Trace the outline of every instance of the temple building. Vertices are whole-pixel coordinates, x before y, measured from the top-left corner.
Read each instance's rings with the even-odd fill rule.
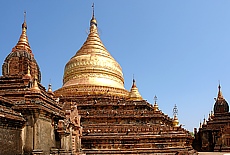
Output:
[[[172,118],[162,112],[158,105],[156,95],[154,98],[154,105],[143,99],[138,90],[135,78],[129,91],[124,88],[124,81],[122,69],[118,62],[113,58],[103,44],[98,34],[97,23],[93,10],[92,18],[90,21],[90,31],[85,42],[72,58],[67,63],[65,67],[63,79],[63,86],[57,90],[53,92],[50,84],[47,90],[41,83],[41,74],[39,66],[35,59],[26,35],[27,27],[25,20],[22,25],[22,33],[18,42],[6,58],[2,66],[2,75],[0,78],[0,146],[0,154],[37,154],[52,155],[107,154],[180,154],[192,154],[194,151],[192,147],[193,138],[188,131],[181,126],[177,117],[177,109],[175,105],[174,110],[174,117]]]
[[[209,152],[207,151],[214,152],[229,152],[230,150],[230,124],[229,126],[230,120],[229,105],[223,96],[221,91],[221,87],[219,84],[218,89],[218,93],[217,98],[213,98],[215,99],[214,109],[214,113],[212,112],[210,113],[208,118],[206,121],[205,117],[203,123],[200,123],[200,126],[198,130],[198,132],[196,128],[194,130],[195,138],[193,144],[194,149],[198,150],[199,151],[204,151]]]
[[[173,154],[180,152],[187,152],[192,151],[191,143],[193,139],[189,132],[180,126],[177,117],[171,118],[160,110],[156,101],[156,96],[154,105],[151,104],[143,99],[137,88],[136,82],[133,78],[133,83],[129,92],[124,87],[124,80],[121,66],[118,63],[110,54],[102,42],[98,33],[97,24],[98,24],[93,11],[92,19],[90,21],[90,31],[86,40],[83,45],[69,61],[65,67],[63,79],[63,86],[54,92],[55,96],[60,99],[59,103],[64,105],[64,110],[68,110],[72,105],[77,105],[79,115],[81,116],[81,125],[83,128],[81,140],[81,150],[87,154],[152,154],[156,153]]]
[[[28,41],[27,34],[26,35],[27,27],[26,21],[24,21],[22,25],[22,32],[18,42],[6,58],[2,66],[2,75],[0,79],[0,155],[33,154],[56,155],[57,153],[62,154],[80,154],[80,145],[81,147],[80,139],[81,135],[80,118],[76,106],[72,106],[68,110],[64,111],[61,105],[54,96],[50,84],[47,92],[44,86],[41,85],[41,75],[39,67],[35,59]]]

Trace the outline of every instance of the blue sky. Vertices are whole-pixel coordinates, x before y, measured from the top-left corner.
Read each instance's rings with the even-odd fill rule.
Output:
[[[222,86],[223,94],[227,101],[230,100],[230,27],[230,1],[225,0],[219,1],[210,0],[206,1],[200,0],[187,1],[181,0],[160,0],[156,1],[150,0],[141,1],[131,0],[102,1],[97,0],[75,1],[77,0],[61,1],[52,0],[46,1],[42,0],[38,1],[17,1],[10,0],[6,1],[0,1],[0,15],[1,19],[0,34],[0,63],[2,64],[5,58],[16,44],[21,33],[21,25],[23,21],[23,13],[25,9],[27,13],[28,36],[31,48],[40,67],[42,74],[42,84],[47,87],[50,81],[54,91],[62,86],[62,81],[64,66],[83,44],[86,39],[92,12],[92,3],[95,2],[95,15],[98,23],[101,39],[109,52],[118,61],[122,68],[125,80],[125,88],[130,90],[133,74],[135,75],[136,82],[142,97],[152,103],[155,95],[158,97],[158,105],[162,111],[172,117],[172,109],[176,103],[179,111],[178,117],[181,124],[185,125],[184,127],[192,132],[194,127],[198,127],[201,120],[213,109],[214,99],[217,95],[217,88],[219,79]]]

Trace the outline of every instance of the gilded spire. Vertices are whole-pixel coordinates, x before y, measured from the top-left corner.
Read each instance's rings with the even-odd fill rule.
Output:
[[[97,21],[94,15],[94,2],[92,6],[93,11],[91,12],[93,12],[92,15],[92,19],[90,21],[90,32],[94,30],[97,30]]]
[[[32,89],[35,90],[40,90],[38,84],[38,80],[36,76],[34,79],[34,81]]]
[[[207,120],[206,122],[205,116],[203,120],[203,125],[207,125]]]
[[[212,120],[211,119],[211,114],[209,112],[208,117],[208,121]]]
[[[30,66],[28,64],[27,70],[27,74],[30,75]]]
[[[155,94],[154,99],[154,105],[153,109],[154,111],[158,111],[159,110],[158,107],[157,100],[157,96]]]
[[[136,83],[134,77],[133,79],[132,88],[135,88],[136,87]]]
[[[176,115],[175,115],[173,119],[173,126],[175,127],[179,127],[179,121]]]
[[[93,12],[92,15],[92,19],[90,21],[90,30],[91,32],[91,27],[94,26],[98,27],[97,26],[97,21],[94,15],[94,2],[92,6],[93,11],[91,12]]]
[[[175,127],[179,127],[179,121],[177,117],[178,113],[178,110],[176,104],[175,105],[173,109],[173,116],[174,114],[173,123],[174,128]]]
[[[134,78],[133,77],[133,82],[129,95],[130,100],[143,100],[139,92],[137,86],[136,88],[136,83]]]
[[[28,39],[26,32],[27,31],[26,16],[26,12],[24,12],[24,21],[22,25],[22,31],[21,35],[17,44],[12,50],[13,52],[17,50],[25,50],[30,53],[32,54],[32,52],[29,44]]]
[[[23,79],[24,81],[25,79],[24,84],[29,86],[31,85],[28,85],[30,80],[31,80],[32,77],[30,73],[30,67],[28,64],[27,69],[27,75],[26,73],[23,77]]]
[[[50,83],[48,86],[48,88],[47,92],[49,93],[53,93],[52,88]]]
[[[214,117],[214,113],[215,112],[211,111],[211,119],[215,118]]]
[[[219,83],[218,89],[218,93],[217,100],[220,99],[224,99],[223,94],[222,96],[221,87]]]
[[[24,76],[29,78],[30,76],[31,78],[30,70],[30,66],[28,64],[27,69],[27,74]]]
[[[92,9],[92,18],[94,18],[94,4],[93,2]]]

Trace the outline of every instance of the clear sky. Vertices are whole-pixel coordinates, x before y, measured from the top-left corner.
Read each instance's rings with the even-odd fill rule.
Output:
[[[95,2],[95,15],[98,23],[101,39],[109,52],[118,61],[122,68],[125,80],[125,88],[130,90],[133,74],[135,75],[136,82],[142,97],[152,103],[155,95],[157,95],[159,108],[166,114],[172,117],[172,109],[176,103],[179,111],[178,116],[180,122],[188,130],[193,131],[193,128],[199,126],[199,122],[203,120],[213,108],[214,99],[217,95],[219,79],[222,86],[222,91],[225,98],[230,101],[230,16],[230,1],[224,0],[220,1],[212,0],[192,0],[188,1],[180,0],[143,0],[112,0],[108,1],[96,0],[89,0],[79,1],[75,0],[63,1],[51,0],[47,1],[43,0],[28,0],[18,1],[8,0],[6,1],[0,1],[0,18],[1,22],[0,27],[0,63],[2,64],[5,58],[16,44],[21,33],[21,25],[23,21],[23,13],[25,9],[27,13],[26,17],[28,28],[27,32],[31,48],[40,67],[42,74],[42,84],[47,87],[51,80],[53,91],[61,87],[64,67],[69,60],[79,49],[86,39],[90,21],[92,14],[92,3]]]

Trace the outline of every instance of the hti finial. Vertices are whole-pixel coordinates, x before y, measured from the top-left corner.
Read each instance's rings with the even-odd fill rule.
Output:
[[[95,16],[94,13],[94,2],[92,5],[92,18],[90,22],[90,26],[94,26],[93,25],[97,26],[97,22],[94,16]],[[93,32],[94,32],[94,28],[92,31]],[[91,32],[91,28],[90,31]]]
[[[51,84],[51,79],[49,79],[49,84]]]
[[[26,22],[26,11],[24,11],[24,22]]]
[[[94,2],[92,5],[92,16],[94,19]]]
[[[220,82],[219,80],[218,92],[217,101],[219,99],[223,99],[223,95],[222,95]]]
[[[220,81],[220,80],[218,80],[219,84],[218,89],[219,87],[219,92],[221,88]]]
[[[51,82],[48,86],[48,91],[46,92],[52,93],[52,87]]]
[[[174,114],[173,123],[174,128],[175,127],[179,127],[179,121],[177,117],[178,113],[178,110],[176,104],[175,105],[173,109],[173,116]]]
[[[173,109],[173,113],[174,117],[178,115],[178,110],[176,104],[175,105]]]
[[[24,11],[24,21],[22,25],[22,29],[25,29],[23,30],[27,29],[26,18],[26,11]]]
[[[158,100],[156,94],[154,97],[155,104],[157,101]]]
[[[156,111],[154,112],[159,111],[157,103],[157,99],[158,101],[156,94],[154,97],[154,103],[153,110]]]
[[[135,88],[136,87],[136,83],[134,77],[134,73],[133,75],[133,79],[132,88]]]

